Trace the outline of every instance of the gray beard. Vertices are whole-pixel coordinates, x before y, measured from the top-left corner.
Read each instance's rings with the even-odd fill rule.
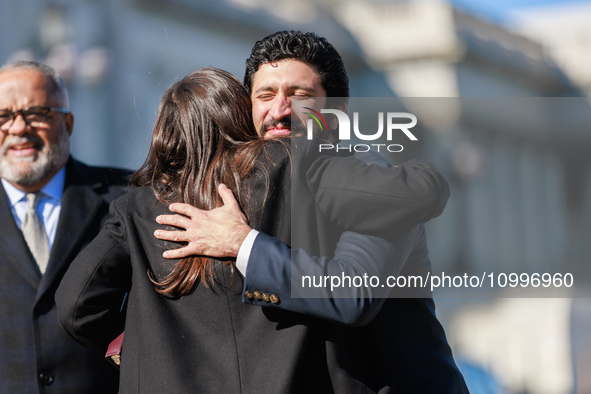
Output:
[[[9,162],[7,155],[9,145],[15,142],[25,142],[35,141],[36,143],[43,144],[42,140],[35,136],[13,137],[12,139],[6,138],[3,145],[0,150],[0,177],[5,179],[12,183],[25,186],[32,186],[45,180],[50,176],[58,172],[68,159],[70,146],[69,136],[65,130],[62,130],[57,143],[51,146],[44,145],[41,151],[32,157],[20,158],[14,158]]]

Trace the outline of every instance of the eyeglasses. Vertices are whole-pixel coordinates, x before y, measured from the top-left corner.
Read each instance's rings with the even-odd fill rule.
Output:
[[[66,114],[70,112],[66,109],[61,107],[28,107],[22,110],[12,111],[5,109],[0,111],[0,130],[5,131],[9,130],[19,112],[27,124],[32,127],[40,127],[46,122],[48,114],[51,112],[58,112]]]

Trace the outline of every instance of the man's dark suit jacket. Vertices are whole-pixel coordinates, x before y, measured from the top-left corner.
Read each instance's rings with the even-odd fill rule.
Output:
[[[292,247],[302,248],[295,254],[282,242],[265,234],[259,234],[252,248],[245,283],[245,291],[275,294],[283,301],[275,304],[243,296],[244,303],[299,312],[333,321],[322,323],[326,333],[328,365],[336,393],[468,393],[465,383],[455,363],[443,329],[435,314],[435,306],[432,298],[397,298],[375,299],[376,292],[385,296],[383,289],[366,289],[359,299],[323,298],[290,298],[292,288],[308,297],[313,293],[301,291],[301,275],[329,275],[329,260],[336,246],[326,235],[341,235],[342,229],[332,228],[324,213],[328,210],[315,204],[297,208],[304,201],[314,201],[307,188],[310,176],[317,177],[317,171],[308,171],[292,178],[293,218],[298,224],[292,227]],[[348,234],[346,242],[365,243],[361,248],[345,244],[338,258],[346,261],[338,264],[336,270],[351,276],[355,275],[358,264],[351,268],[350,260],[369,258],[365,267],[371,266],[383,281],[388,274],[388,257],[407,261],[400,274],[406,277],[424,274],[430,267],[424,224],[396,234],[391,240],[394,244],[385,257],[382,244],[357,234]],[[376,223],[369,211],[365,221],[357,227],[368,226],[363,230],[384,236],[439,215],[447,199],[444,187],[437,187],[438,180],[430,179],[421,187],[405,187],[399,178],[395,185],[401,188],[401,200],[391,209],[400,209],[413,204],[413,200],[424,198],[423,193],[432,193],[440,189],[443,206],[435,200],[423,201],[425,216],[395,217],[396,226],[389,228]],[[410,183],[416,182],[418,177],[438,174],[434,169],[419,170],[423,163],[405,163],[418,166],[404,175],[412,174]],[[351,212],[368,209],[380,212],[381,207],[372,204],[370,198],[365,205],[360,196],[358,208]],[[367,154],[349,159],[367,162],[376,163],[375,157]],[[311,230],[318,222],[327,229],[315,235]],[[316,292],[321,297],[330,297],[329,292],[321,289]],[[305,220],[300,220],[302,212],[315,212]],[[369,186],[364,192],[374,193],[376,189]],[[321,259],[313,258],[309,254],[329,257]],[[421,291],[420,297],[431,296]],[[409,210],[419,213],[416,207]],[[335,191],[341,190],[335,183]]]
[[[118,385],[118,372],[102,358],[72,341],[58,324],[54,299],[55,292],[71,261],[99,232],[107,218],[109,203],[127,191],[123,186],[127,183],[129,172],[89,166],[70,158],[66,166],[66,175],[57,232],[46,272],[42,277],[20,231],[17,227],[4,189],[0,185],[0,227],[2,231],[0,238],[0,365],[0,393],[54,393],[58,394],[103,393],[116,393]]]
[[[219,261],[215,268],[216,283],[208,288],[199,283],[191,294],[178,298],[164,297],[157,294],[148,276],[150,271],[159,281],[170,272],[173,263],[161,256],[171,245],[152,237],[158,227],[154,217],[169,212],[165,204],[158,203],[152,189],[137,188],[111,204],[113,217],[95,240],[73,262],[56,294],[59,322],[77,342],[103,353],[110,342],[121,330],[123,318],[119,311],[125,293],[129,292],[125,317],[125,337],[122,352],[120,392],[131,393],[196,393],[342,393],[343,387],[358,388],[338,381],[334,371],[340,358],[334,356],[335,345],[342,345],[345,353],[356,350],[357,342],[339,344],[341,331],[329,328],[320,319],[279,309],[257,308],[242,303],[243,279],[237,271]],[[253,227],[287,242],[292,239],[291,182],[299,173],[292,171],[289,151],[279,140],[267,143],[267,152],[261,156],[261,165],[242,190],[253,190],[239,197]],[[368,167],[354,159],[329,158],[304,155],[305,164],[319,175],[309,186],[315,193],[316,202],[302,195],[307,203],[333,211],[332,215],[340,216],[359,202],[355,193],[333,193],[332,188],[337,184],[349,189],[350,177],[360,170],[366,177],[360,177],[362,183],[378,178],[386,183],[400,177],[411,182],[410,189],[424,187],[425,179],[419,179],[426,168],[420,164],[391,171]],[[371,203],[378,205],[391,203],[399,198],[396,187],[385,186]],[[409,211],[384,212],[380,221],[416,221],[416,212]],[[353,213],[341,219],[345,227],[360,231],[361,217]],[[387,193],[393,193],[392,198],[384,198]],[[426,215],[423,208],[418,215]]]

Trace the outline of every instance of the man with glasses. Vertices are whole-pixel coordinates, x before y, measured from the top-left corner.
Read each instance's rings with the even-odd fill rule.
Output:
[[[15,111],[7,110],[0,111],[0,130],[5,131],[9,131],[18,114],[22,116],[26,124],[32,127],[40,127],[44,125],[50,112],[59,112],[65,114],[69,114],[68,110],[62,107],[34,107],[28,107],[24,109]]]
[[[74,115],[69,111],[68,94],[64,82],[54,69],[40,63],[20,61],[7,64],[0,68],[0,226],[2,230],[0,237],[0,356],[0,393],[116,393],[118,388],[118,372],[99,356],[73,342],[58,325],[54,301],[55,290],[73,258],[96,236],[106,220],[110,201],[125,193],[129,171],[90,167],[70,157],[70,138],[74,123]]]

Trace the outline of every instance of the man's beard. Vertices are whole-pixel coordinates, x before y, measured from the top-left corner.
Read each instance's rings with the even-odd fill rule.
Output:
[[[278,120],[273,119],[263,124],[260,132],[263,136],[267,133],[269,129],[274,128],[278,125],[282,125],[287,128],[290,128],[292,135],[302,134],[307,130],[299,121],[292,124],[290,116],[286,116]]]
[[[270,128],[274,128],[280,124],[291,129],[291,135],[296,137],[303,136],[307,135],[307,128],[299,119],[294,123],[291,122],[291,116],[286,116],[278,120],[273,119],[267,122],[262,125],[260,135],[264,136]],[[329,134],[325,131],[320,129],[316,124],[313,124],[313,134],[318,137],[322,139],[327,139]]]
[[[5,138],[4,142],[0,150],[0,177],[5,179],[13,183],[24,186],[31,186],[43,181],[56,172],[63,166],[69,156],[69,151],[70,147],[69,136],[66,130],[62,130],[57,143],[50,145],[45,144],[38,136],[32,135],[28,135],[21,137]],[[22,158],[16,157],[8,158],[9,145],[15,144],[28,143],[33,143],[38,146],[42,146],[42,149],[34,155]]]

